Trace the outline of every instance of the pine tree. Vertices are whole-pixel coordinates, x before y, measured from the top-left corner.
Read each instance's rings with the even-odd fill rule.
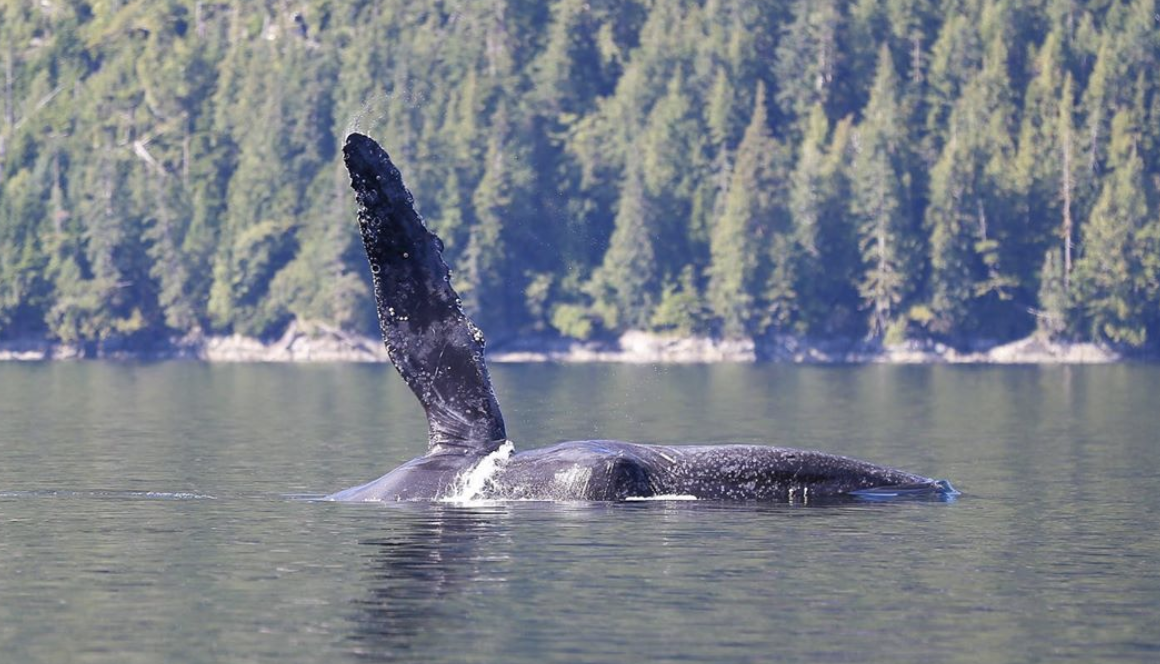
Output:
[[[472,197],[474,219],[463,254],[463,278],[456,283],[467,311],[481,327],[496,336],[508,335],[518,330],[527,318],[523,295],[529,277],[525,271],[529,261],[522,258],[532,252],[531,248],[521,245],[521,232],[527,229],[527,218],[534,218],[537,210],[528,190],[534,180],[529,168],[529,151],[517,128],[518,118],[512,117],[505,100],[497,110],[491,124],[495,131],[489,143],[484,172]]]
[[[1106,181],[1084,230],[1083,254],[1076,267],[1076,285],[1093,337],[1131,346],[1141,346],[1146,343],[1149,323],[1155,320],[1155,302],[1148,303],[1149,292],[1155,293],[1155,257],[1150,255],[1156,248],[1154,212],[1149,205],[1151,190],[1144,176],[1143,163],[1137,148],[1139,130],[1132,110],[1121,110],[1113,118],[1108,160],[1112,172]]]
[[[751,118],[740,145],[721,216],[710,231],[709,303],[715,314],[721,319],[724,333],[730,337],[758,332],[763,314],[759,297],[769,273],[773,233],[786,233],[785,223],[778,229],[776,217],[779,191],[776,184],[778,165],[775,161],[779,148],[768,129],[764,85],[759,83]],[[792,283],[786,288],[786,280],[792,282],[792,275],[787,273],[788,264],[783,264],[782,281],[766,288],[779,288],[778,296],[783,303],[792,302]],[[783,305],[778,314],[786,312]]]
[[[1060,36],[1052,32],[1037,53],[1034,59],[1035,74],[1028,85],[1023,101],[1015,167],[1022,195],[1026,197],[1029,219],[1035,226],[1034,233],[1046,241],[1050,229],[1061,216],[1059,200],[1060,162],[1059,157],[1064,147],[1059,133],[1062,90],[1064,82]]]
[[[964,89],[982,67],[984,50],[978,28],[978,17],[970,13],[962,12],[958,6],[948,5],[945,9],[947,16],[932,47],[927,78],[928,95],[926,101],[928,112],[925,129],[924,149],[927,153],[928,163],[934,163],[942,146],[951,140],[950,130],[953,126],[952,113],[958,99],[964,95]]]
[[[950,118],[951,137],[931,174],[930,202],[925,215],[931,231],[931,308],[935,316],[931,330],[960,339],[981,334],[992,340],[1020,334],[1031,321],[1014,302],[1031,300],[1031,295],[1016,297],[1016,291],[1022,283],[1014,273],[1022,247],[1018,198],[1013,175],[1013,144],[1010,133],[1014,115],[1007,74],[1007,50],[1002,41],[991,42],[983,70],[967,85]]]
[[[1052,339],[1061,337],[1068,328],[1069,295],[1062,253],[1059,249],[1051,249],[1046,252],[1040,274],[1040,285],[1038,295],[1039,308],[1036,312],[1037,333]]]
[[[665,96],[659,99],[652,109],[637,142],[640,154],[640,173],[652,210],[652,230],[658,250],[655,255],[660,279],[667,284],[675,282],[683,267],[691,262],[696,251],[690,244],[692,233],[690,227],[704,223],[704,219],[696,217],[693,203],[701,183],[709,176],[703,137],[706,132],[693,108],[684,76],[679,71],[669,82]]]
[[[457,284],[467,312],[486,329],[499,331],[507,329],[509,317],[514,313],[502,289],[505,264],[511,259],[505,231],[512,204],[512,186],[509,170],[512,156],[507,153],[502,137],[495,137],[489,144],[484,174],[473,196],[473,205],[477,220],[471,229],[464,253],[463,279]]]
[[[44,204],[50,199],[43,186],[49,179],[50,159],[41,158],[34,168],[20,170],[0,185],[0,285],[0,337],[40,332],[43,315],[41,311],[50,294],[45,272],[48,260],[43,244],[53,231],[39,228],[49,218],[59,224],[62,218]]]
[[[902,304],[910,294],[916,274],[913,252],[914,240],[909,236],[910,226],[906,218],[908,210],[901,174],[903,133],[901,112],[898,105],[898,81],[890,51],[884,45],[880,51],[873,89],[862,123],[857,127],[852,182],[851,210],[858,224],[859,248],[864,271],[859,281],[858,291],[864,307],[869,313],[869,333],[880,338],[900,314]]]
[[[827,205],[834,194],[826,168],[826,143],[829,132],[829,124],[823,109],[819,103],[811,111],[791,182],[789,209],[793,220],[797,240],[806,255],[819,256],[818,242],[819,228],[822,223],[822,217],[828,212]]]
[[[595,309],[609,329],[642,328],[647,326],[659,296],[660,278],[655,246],[658,222],[653,204],[647,192],[641,167],[635,157],[630,157],[624,187],[615,220],[615,228],[602,264],[596,271],[588,288],[595,300]]]
[[[1076,184],[1077,154],[1074,125],[1073,90],[1073,78],[1068,74],[1062,87],[1058,115],[1058,122],[1056,134],[1058,149],[1057,155],[1059,164],[1058,183],[1059,204],[1061,213],[1060,233],[1063,247],[1063,256],[1062,267],[1064,292],[1070,291],[1070,282],[1073,265],[1073,252],[1075,229],[1073,213],[1074,205],[1073,201]]]
[[[888,0],[885,7],[886,18],[892,34],[892,56],[896,61],[905,63],[904,69],[908,85],[918,85],[926,78],[929,67],[930,51],[938,25],[938,3],[931,0]]]
[[[723,68],[718,68],[715,74],[713,85],[708,97],[709,105],[706,112],[710,141],[717,150],[722,150],[732,143],[741,119],[738,106],[735,100],[736,95],[734,83]]]
[[[1086,119],[1082,135],[1082,150],[1085,176],[1077,183],[1078,207],[1081,218],[1091,208],[1102,190],[1100,179],[1110,160],[1111,123],[1117,110],[1138,105],[1136,80],[1143,80],[1150,89],[1155,87],[1155,72],[1160,65],[1160,33],[1155,28],[1156,9],[1154,0],[1135,0],[1129,3],[1113,3],[1108,7],[1096,44],[1095,61],[1082,96],[1081,108]],[[1138,112],[1138,123],[1145,116]]]
[[[845,207],[850,194],[846,163],[849,157],[849,121],[842,121],[831,133],[823,108],[819,105],[813,109],[803,140],[795,169],[790,178],[788,209],[792,224],[792,244],[776,248],[787,260],[774,262],[783,269],[775,274],[773,283],[783,283],[792,276],[795,282],[791,288],[779,287],[781,292],[793,293],[795,304],[783,307],[799,331],[827,335],[850,332],[858,326],[855,321],[856,295],[852,288],[856,258],[856,237]]]
[[[812,108],[817,103],[829,108],[835,81],[839,73],[841,52],[840,41],[842,26],[841,7],[833,0],[800,0],[795,4],[793,21],[785,30],[782,41],[777,48],[777,58],[774,65],[778,83],[777,100],[784,114],[804,124]]]

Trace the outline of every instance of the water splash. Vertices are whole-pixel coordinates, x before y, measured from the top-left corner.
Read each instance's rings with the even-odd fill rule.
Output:
[[[371,133],[380,131],[383,125],[388,124],[392,103],[407,109],[418,109],[427,106],[431,100],[427,94],[422,91],[407,87],[392,91],[383,91],[366,96],[360,110],[352,114],[348,118],[343,137],[355,132],[364,133]]]
[[[624,499],[629,502],[643,502],[666,501],[698,501],[697,497],[693,495],[677,494],[663,494],[665,495],[642,496],[631,496]]]
[[[505,441],[497,449],[480,460],[478,464],[460,474],[453,485],[451,493],[441,500],[444,502],[461,503],[479,500],[483,498],[483,492],[497,471],[510,457],[514,451],[514,444],[510,441]]]

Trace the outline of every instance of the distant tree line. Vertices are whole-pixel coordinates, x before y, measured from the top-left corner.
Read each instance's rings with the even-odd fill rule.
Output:
[[[553,330],[581,338],[633,329],[733,336],[787,333],[820,337],[933,338],[955,343],[1010,340],[1034,332],[1141,347],[1160,340],[1160,15],[1155,0],[478,0],[53,1],[0,3],[0,338],[39,336],[80,343],[147,342],[190,334],[235,332],[269,338],[298,317],[371,332],[374,313],[340,152],[343,135],[356,127],[380,140],[398,161],[428,223],[443,237],[465,306],[492,338]]]

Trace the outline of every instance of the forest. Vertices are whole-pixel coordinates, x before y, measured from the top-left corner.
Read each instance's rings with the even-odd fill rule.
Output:
[[[297,319],[373,334],[374,308],[340,147],[354,129],[379,140],[398,163],[428,225],[441,236],[464,305],[493,342],[536,333],[595,339],[629,330],[736,337],[789,334],[821,339],[938,340],[957,346],[1006,341],[1034,334],[1143,349],[1160,345],[1160,14],[1153,0],[233,0],[3,0],[0,4],[0,339],[36,338],[91,345],[150,345],[220,333],[272,338]]]

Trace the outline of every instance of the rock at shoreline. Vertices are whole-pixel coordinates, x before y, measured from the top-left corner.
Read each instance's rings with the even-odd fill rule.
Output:
[[[489,349],[489,361],[502,363],[535,362],[579,363],[584,362],[653,363],[749,363],[758,362],[832,364],[838,363],[947,364],[1106,364],[1124,360],[1123,354],[1097,344],[1061,342],[1032,337],[978,351],[959,351],[939,342],[914,340],[886,347],[863,341],[820,341],[788,335],[775,335],[763,338],[721,339],[706,337],[681,337],[630,330],[612,341],[586,341],[546,336],[517,339]],[[0,341],[0,360],[33,361],[95,357],[106,359],[189,359],[213,362],[385,362],[389,359],[380,340],[312,322],[294,321],[280,338],[270,343],[242,335],[177,338],[164,348],[136,351],[120,348],[86,352],[79,346],[39,340]]]
[[[271,342],[241,335],[215,336],[192,335],[173,340],[159,348],[131,350],[118,345],[110,348],[97,347],[87,350],[75,344],[54,343],[46,340],[19,340],[0,343],[0,361],[36,361],[69,359],[158,360],[183,359],[213,362],[387,362],[388,358],[383,344],[377,339],[348,332],[323,324],[304,321],[293,321],[280,338]]]
[[[533,338],[515,341],[489,353],[489,361],[504,363],[527,362],[558,362],[679,363],[754,362],[757,358],[753,339],[732,340],[703,337],[682,337],[661,335],[638,331],[628,331],[613,342],[596,342],[567,339]]]
[[[0,342],[0,361],[34,361],[79,359],[83,357],[82,349],[78,346],[71,344],[55,343],[42,339],[18,339],[12,341]]]
[[[1063,343],[1050,341],[1033,336],[993,348],[985,354],[988,362],[1003,364],[1045,364],[1049,363],[1072,364],[1100,364],[1113,363],[1123,359],[1121,354],[1111,349],[1092,343]]]
[[[563,339],[525,339],[509,344],[489,354],[493,362],[587,362],[666,363],[764,362],[802,364],[854,364],[877,363],[900,364],[1101,364],[1118,362],[1124,359],[1120,353],[1096,344],[1050,341],[1033,336],[983,351],[959,351],[943,343],[917,340],[885,347],[865,341],[815,340],[789,335],[774,335],[761,339],[718,339],[706,337],[676,337],[631,330],[612,342],[587,342]]]
[[[337,329],[323,324],[294,321],[277,341],[270,343],[239,335],[207,338],[197,358],[213,362],[384,362],[388,360],[385,348],[379,340]]]

